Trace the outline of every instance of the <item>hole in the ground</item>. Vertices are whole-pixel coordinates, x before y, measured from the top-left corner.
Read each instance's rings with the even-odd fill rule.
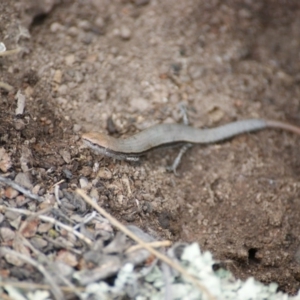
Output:
[[[33,20],[31,26],[32,27],[38,26],[42,25],[48,15],[49,14],[42,13],[37,15],[36,15]]]
[[[251,262],[255,263],[259,263],[260,261],[257,257],[256,255],[258,250],[259,249],[254,248],[250,248],[248,251],[248,261]]]

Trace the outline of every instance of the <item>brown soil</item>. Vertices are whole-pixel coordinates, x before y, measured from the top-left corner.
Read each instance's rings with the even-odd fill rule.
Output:
[[[98,175],[92,171],[95,162],[108,169],[97,184],[98,202],[125,224],[134,223],[152,235],[177,241],[198,241],[202,249],[210,250],[216,259],[223,261],[236,277],[243,279],[253,276],[264,283],[277,282],[281,290],[293,294],[299,289],[300,273],[300,224],[299,220],[300,200],[300,137],[290,133],[270,130],[240,136],[221,144],[194,147],[183,157],[178,178],[164,169],[178,153],[176,149],[163,149],[149,154],[137,165],[99,157],[81,145],[80,134],[85,131],[94,130],[111,133],[116,136],[125,136],[161,122],[181,122],[178,104],[183,101],[187,106],[191,124],[196,127],[212,127],[238,119],[254,117],[283,120],[300,126],[299,54],[300,50],[300,1],[208,1],[204,0],[178,1],[140,1],[121,0],[117,1],[96,0],[80,1],[17,1],[3,0],[0,4],[0,35],[8,50],[21,46],[22,53],[0,58],[0,80],[15,87],[14,93],[1,89],[0,116],[0,146],[5,148],[12,158],[11,174],[23,171],[20,157],[29,149],[30,154],[27,162],[33,185],[39,184],[44,192],[53,191],[53,185],[63,179],[62,189],[74,189],[83,175],[90,181]],[[15,115],[17,89],[26,95],[26,109],[22,116]],[[66,152],[72,159],[64,158]]]

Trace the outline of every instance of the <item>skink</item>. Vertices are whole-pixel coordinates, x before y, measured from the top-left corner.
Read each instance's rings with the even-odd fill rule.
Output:
[[[183,143],[202,144],[214,143],[225,140],[240,134],[251,132],[268,128],[277,128],[293,132],[300,135],[300,127],[294,126],[283,122],[270,120],[258,119],[247,119],[226,124],[218,127],[207,129],[199,129],[185,125],[177,124],[164,124],[156,125],[125,139],[119,139],[97,132],[91,132],[83,134],[82,138],[85,144],[100,154],[122,160],[135,161],[139,160],[139,157],[149,151],[162,146],[170,146]]]

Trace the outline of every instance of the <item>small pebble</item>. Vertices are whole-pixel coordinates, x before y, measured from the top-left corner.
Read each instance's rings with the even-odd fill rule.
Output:
[[[130,39],[132,34],[131,30],[127,27],[126,26],[122,26],[120,29],[120,37],[124,40],[128,40]]]
[[[143,194],[142,196],[144,200],[149,201],[153,201],[154,197],[153,195],[149,194]]]
[[[0,42],[0,52],[5,52],[6,51],[6,47],[4,43]]]
[[[53,82],[57,84],[61,84],[62,80],[62,75],[63,75],[61,70],[55,70],[53,77]]]
[[[78,27],[84,30],[86,30],[86,31],[91,29],[91,23],[89,21],[85,20],[82,20],[78,22]]]
[[[91,167],[87,166],[82,166],[84,167],[80,170],[80,174],[86,177],[90,176],[92,174],[93,170]]]
[[[73,132],[77,133],[78,132],[81,130],[82,126],[78,124],[74,124],[73,127]]]
[[[53,224],[51,223],[41,223],[38,227],[37,232],[42,234],[43,233],[49,232],[49,231],[53,226]]]
[[[5,197],[9,199],[12,199],[16,197],[19,193],[18,191],[10,187],[8,187],[7,189],[6,187],[5,193]]]
[[[20,131],[24,129],[25,128],[25,124],[23,120],[19,119],[16,119],[14,123],[15,125],[15,129],[18,131]]]
[[[96,188],[92,188],[91,192],[90,193],[90,197],[96,200],[97,201],[99,201],[99,194]]]
[[[119,49],[116,47],[111,47],[110,49],[110,53],[116,56],[119,52]],[[99,57],[97,58],[101,61],[99,58]]]
[[[68,30],[68,34],[73,37],[74,37],[78,36],[79,32],[78,28],[73,26],[74,27],[70,27]]]
[[[144,111],[148,109],[149,109],[150,105],[149,101],[143,98],[132,98],[130,101],[130,103],[131,109],[136,110]]]
[[[72,66],[74,63],[76,59],[75,60],[75,55],[72,54],[65,57],[65,62],[67,66]]]
[[[105,24],[104,19],[102,17],[98,17],[95,21],[95,25],[99,28],[97,29],[101,29],[102,30],[104,28]]]
[[[56,261],[54,262],[55,268],[59,273],[60,274],[64,277],[69,278],[71,278],[71,276],[74,272],[75,270],[73,268],[66,264],[60,261]]]
[[[15,236],[15,232],[9,228],[5,227],[1,227],[3,228],[0,228],[0,235],[1,239],[3,242],[7,242],[13,240]]]
[[[75,74],[75,81],[78,83],[82,83],[84,79],[84,75],[80,72],[76,71]]]
[[[55,32],[62,31],[64,29],[64,28],[65,27],[60,24],[56,22],[52,23],[50,26],[50,31],[53,33],[57,33]]]
[[[202,75],[203,77],[204,72],[204,68],[198,65],[191,65],[188,70],[189,74],[192,79],[197,79],[201,77]]]
[[[82,34],[80,39],[82,43],[88,45],[92,42],[93,38],[93,35],[89,33],[85,33],[83,34]]]
[[[103,89],[104,88],[99,88],[97,91],[97,98],[101,101],[105,101],[107,98],[107,90]]]
[[[100,168],[98,173],[97,176],[98,177],[102,179],[107,179],[107,180],[112,178],[112,172],[107,168],[103,167],[101,168]]]
[[[46,247],[48,244],[49,243],[45,240],[39,237],[32,237],[30,240],[30,241],[33,245],[34,247],[38,249],[42,249]]]
[[[29,174],[27,173],[18,173],[16,177],[15,178],[15,182],[20,185],[26,188],[31,189],[33,186],[29,177]]]
[[[16,203],[17,207],[21,207],[22,206],[28,202],[30,201],[27,197],[26,199],[24,195],[18,195],[15,200],[16,200]]]
[[[64,174],[67,179],[72,179],[73,176],[71,171],[65,168],[64,167],[63,172]]]
[[[87,178],[83,177],[82,176],[79,180],[80,187],[83,189],[88,186],[89,182],[88,182]]]
[[[37,194],[38,194],[41,186],[38,184],[34,186],[32,190],[32,193]]]
[[[12,228],[13,227],[14,229],[18,229],[20,228],[21,220],[22,222],[22,217],[20,216],[18,217],[10,222],[9,222]]]
[[[6,211],[5,213],[5,217],[8,221],[12,221],[16,219],[20,216],[20,213],[11,211]]]
[[[69,164],[71,161],[71,155],[69,151],[65,150],[64,151],[63,149],[59,151],[59,153],[66,163]]]
[[[68,89],[67,85],[63,84],[64,85],[59,86],[58,90],[59,94],[64,95],[66,95],[68,91]]]

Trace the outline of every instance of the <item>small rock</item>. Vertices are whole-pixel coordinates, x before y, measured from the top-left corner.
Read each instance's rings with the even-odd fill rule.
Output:
[[[32,189],[33,185],[32,186],[31,180],[29,176],[29,173],[20,173],[22,172],[18,173],[16,177],[15,178],[15,182],[20,185],[26,188],[31,189]]]
[[[32,165],[33,157],[31,150],[25,145],[23,145],[21,149],[21,152],[20,163],[22,171],[25,173],[29,171]]]
[[[124,195],[120,194],[118,195],[117,196],[117,200],[120,205],[123,205]]]
[[[71,277],[75,270],[71,267],[68,265],[67,265],[61,261],[60,262],[59,260],[54,262],[55,270],[59,272],[62,276],[67,278],[71,278]]]
[[[64,85],[59,86],[58,90],[59,94],[64,95],[66,95],[68,91],[68,89],[67,85],[63,84]]]
[[[99,194],[96,188],[92,188],[91,192],[90,193],[90,197],[96,200],[97,201],[99,201]]]
[[[84,30],[86,30],[86,31],[91,29],[91,23],[89,21],[85,20],[80,20],[78,23],[78,27]]]
[[[143,194],[142,196],[144,200],[152,202],[150,201],[153,201],[154,197],[153,195],[149,194]]]
[[[119,53],[119,49],[116,47],[111,47],[110,49],[110,53],[115,56]]]
[[[192,79],[197,79],[201,77],[202,75],[203,77],[204,72],[204,68],[198,65],[191,65],[188,70],[189,74]]]
[[[18,191],[10,187],[8,187],[7,189],[6,187],[5,193],[5,197],[9,199],[12,199],[16,197],[19,193]]]
[[[64,106],[67,105],[68,101],[68,100],[62,97],[58,97],[57,99],[56,97],[56,101],[60,106]]]
[[[55,22],[50,25],[50,31],[53,33],[57,33],[55,32],[62,31],[64,28],[64,26],[63,26],[57,22]]]
[[[24,92],[26,97],[31,97],[34,91],[34,90],[31,86],[27,86]]]
[[[37,185],[34,186],[32,190],[33,195],[34,194],[38,194],[41,187],[38,183]]]
[[[72,28],[71,26],[68,30],[68,34],[73,37],[74,37],[78,36],[79,32],[79,31],[77,27],[72,26]]]
[[[65,62],[67,66],[72,66],[74,63],[76,59],[75,60],[75,55],[72,54],[65,57]]]
[[[222,111],[219,107],[215,107],[210,111],[209,112],[209,117],[211,122],[214,123],[218,122],[219,121],[223,118],[225,113],[224,113],[223,109]]]
[[[26,199],[24,195],[18,195],[15,200],[16,200],[16,203],[17,207],[21,207],[22,206],[30,200],[27,198]]]
[[[112,172],[107,168],[103,167],[101,168],[100,168],[98,173],[97,176],[98,177],[102,179],[107,179],[107,180],[112,178]]]
[[[78,83],[82,83],[84,79],[84,76],[81,72],[77,71],[75,73],[75,81]]]
[[[107,98],[107,94],[108,94],[106,89],[100,88],[97,90],[97,98],[101,101],[105,101]]]
[[[49,232],[49,231],[53,226],[53,224],[51,223],[41,223],[38,227],[37,232],[41,234],[44,233]]]
[[[88,45],[92,42],[93,38],[93,35],[89,33],[84,33],[82,34],[80,39],[82,43]]]
[[[48,245],[48,242],[45,240],[39,237],[32,237],[30,240],[30,241],[33,245],[36,248],[40,250],[44,248]]]
[[[13,228],[18,230],[20,228],[21,220],[22,222],[22,217],[20,216],[18,217],[14,220],[10,222],[9,222],[11,226],[12,228],[13,226]]]
[[[0,45],[0,52],[5,52],[6,51],[6,47],[4,43],[1,42]]]
[[[95,21],[95,25],[96,25],[98,29],[103,30],[105,26],[105,22],[103,18],[102,17],[98,17]]]
[[[64,176],[68,179],[72,179],[73,175],[71,171],[66,168],[63,169]]]
[[[62,149],[59,151],[59,153],[66,163],[69,164],[71,161],[71,155],[69,151]]]
[[[88,186],[89,182],[87,179],[88,178],[83,177],[82,176],[79,180],[80,187],[83,189]]]
[[[61,84],[62,80],[62,71],[60,70],[55,70],[53,77],[53,80],[54,84],[59,84],[57,85]]]
[[[122,26],[120,29],[120,37],[124,40],[128,40],[130,39],[132,34],[131,30],[127,27],[126,26]]]
[[[5,257],[4,255],[6,261],[12,265],[14,266],[21,267],[25,264],[23,260],[20,259],[13,255],[6,254]]]
[[[11,166],[11,162],[10,157],[4,148],[0,148],[0,170],[3,172],[7,172],[8,170]]]
[[[12,211],[6,211],[5,213],[5,217],[9,222],[14,220],[18,218],[20,215],[20,213]]]
[[[76,258],[75,254],[74,254],[70,252],[65,250],[60,250],[62,251],[59,251],[57,256],[56,257],[56,261],[60,261],[70,266],[75,267],[78,263],[77,259]]]
[[[1,239],[3,242],[7,242],[13,240],[15,236],[15,235],[14,231],[9,228],[5,227],[1,227],[3,228],[0,228],[0,235]]]
[[[91,167],[87,166],[84,166],[80,171],[81,175],[85,176],[86,177],[87,177],[92,174],[93,171]]]
[[[15,129],[18,131],[20,131],[24,129],[25,128],[25,124],[23,120],[19,119],[16,119],[14,123],[15,125]]]
[[[132,109],[136,110],[140,110],[143,111],[149,109],[150,105],[148,100],[141,98],[132,98],[130,101],[130,105]]]
[[[39,222],[39,220],[33,220],[29,221],[24,221],[26,222],[26,226],[22,228],[22,235],[25,237],[30,238],[34,236],[35,236]]]
[[[82,127],[82,126],[78,124],[74,124],[73,127],[73,131],[76,133],[80,131]]]

